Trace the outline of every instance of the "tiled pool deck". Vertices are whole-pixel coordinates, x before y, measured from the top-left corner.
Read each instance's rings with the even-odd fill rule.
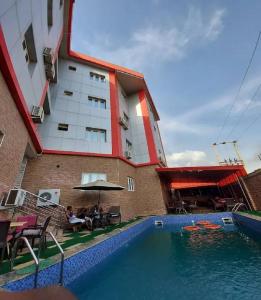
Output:
[[[97,264],[103,260],[132,239],[153,225],[156,220],[162,220],[166,224],[174,224],[182,226],[187,225],[191,225],[193,221],[196,222],[200,220],[209,220],[215,223],[223,225],[222,218],[232,216],[232,212],[225,212],[221,213],[200,214],[178,215],[153,216],[143,219],[129,225],[124,228],[116,230],[108,234],[100,236],[93,241],[80,247],[72,247],[71,252],[67,253],[64,268],[64,285],[67,285]],[[33,287],[34,274],[30,274],[19,279],[6,276],[2,280],[0,276],[0,285],[9,290],[25,290]],[[56,263],[39,272],[38,285],[40,287],[58,283],[60,267],[60,263]]]

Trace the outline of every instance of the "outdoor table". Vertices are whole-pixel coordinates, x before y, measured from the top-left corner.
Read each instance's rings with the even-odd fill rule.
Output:
[[[13,221],[10,223],[10,228],[13,228],[22,226],[26,224],[28,222],[24,221],[23,222],[21,221],[22,222]]]

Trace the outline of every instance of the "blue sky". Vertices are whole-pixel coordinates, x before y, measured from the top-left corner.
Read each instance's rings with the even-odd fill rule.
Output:
[[[73,21],[73,31],[72,48],[80,52],[137,70],[144,74],[161,119],[159,124],[169,166],[183,166],[216,164],[215,157],[211,147],[211,143],[237,139],[240,149],[250,171],[261,167],[261,162],[257,156],[261,151],[261,89],[255,98],[251,99],[261,80],[261,41],[244,84],[225,126],[219,135],[220,129],[235,97],[261,27],[261,2],[257,0],[246,1],[222,0],[215,1],[159,0],[142,0],[124,1],[120,0],[100,1],[76,0]],[[227,145],[219,148],[222,157],[236,156]],[[248,130],[245,129],[254,123]]]

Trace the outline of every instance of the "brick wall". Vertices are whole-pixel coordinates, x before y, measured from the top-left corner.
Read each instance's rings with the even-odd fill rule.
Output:
[[[250,194],[253,201],[257,210],[261,210],[261,169],[251,173],[245,177],[244,176],[244,181]]]
[[[108,181],[124,186],[126,189],[122,191],[101,191],[101,204],[105,211],[112,205],[120,205],[122,214],[123,220],[129,219],[138,215],[163,214],[166,212],[159,178],[155,170],[155,166],[151,166],[139,168],[135,168],[120,160],[111,158],[58,155],[46,154],[29,161],[27,167],[22,185],[23,188],[36,194],[39,189],[60,188],[61,192],[60,203],[65,206],[71,205],[76,209],[83,206],[88,207],[97,203],[98,192],[94,191],[84,191],[74,190],[73,187],[81,183],[81,173],[106,173]],[[136,185],[136,190],[132,192],[127,191],[127,176],[134,177]]]
[[[29,136],[22,119],[11,96],[7,86],[4,80],[1,71],[0,74],[0,130],[5,134],[3,142],[0,148],[0,199],[2,198],[3,192],[7,192],[11,188],[13,187],[16,177],[18,173],[19,167],[22,160],[28,143],[31,143]]]

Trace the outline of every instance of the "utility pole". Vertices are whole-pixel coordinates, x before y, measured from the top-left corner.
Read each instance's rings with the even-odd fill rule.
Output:
[[[238,144],[236,140],[232,141],[226,141],[219,143],[213,143],[212,146],[215,153],[216,158],[219,165],[236,165],[241,164],[245,166],[245,162],[244,162],[240,153]],[[217,148],[218,146],[222,145],[226,145],[228,144],[232,144],[233,146],[233,150],[235,153],[236,157],[235,158],[231,158],[229,157],[223,159],[225,160],[222,160]],[[260,160],[261,160],[261,155],[260,153],[260,157],[258,156]]]

